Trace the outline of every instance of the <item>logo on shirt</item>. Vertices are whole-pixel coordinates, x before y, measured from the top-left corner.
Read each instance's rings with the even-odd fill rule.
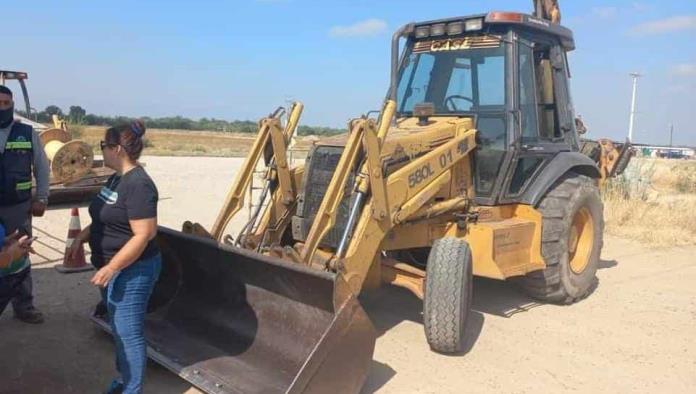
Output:
[[[100,191],[98,195],[98,198],[102,200],[105,204],[112,205],[116,203],[118,198],[118,194],[117,192],[110,189],[105,186]]]

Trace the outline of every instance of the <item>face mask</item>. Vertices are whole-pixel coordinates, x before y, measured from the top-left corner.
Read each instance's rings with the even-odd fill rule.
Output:
[[[8,126],[12,122],[13,118],[14,111],[14,107],[13,106],[9,108],[4,110],[0,110],[0,128],[4,128]]]

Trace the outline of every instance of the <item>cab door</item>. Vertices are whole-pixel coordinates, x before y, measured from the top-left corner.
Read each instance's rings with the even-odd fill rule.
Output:
[[[567,68],[564,56],[559,56],[563,49],[557,44],[529,41],[519,37],[516,41],[513,69],[516,89],[514,96],[515,138],[513,159],[506,175],[504,190],[498,203],[516,203],[542,169],[560,152],[571,151],[575,136],[572,105],[568,97]]]
[[[478,64],[473,69],[474,73],[473,80],[477,82],[474,91],[475,111],[477,135],[477,148],[473,155],[474,170],[475,202],[480,205],[495,205],[503,191],[505,176],[508,171],[514,153],[510,148],[513,138],[511,130],[514,130],[514,117],[512,112],[513,76],[511,72],[513,50],[513,46],[506,43],[498,61],[494,62],[488,59],[486,64]],[[507,33],[507,38],[512,37],[511,33]]]

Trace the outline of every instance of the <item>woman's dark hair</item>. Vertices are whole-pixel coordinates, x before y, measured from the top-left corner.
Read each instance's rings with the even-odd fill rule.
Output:
[[[146,131],[145,126],[141,120],[136,120],[129,124],[125,124],[112,127],[106,130],[105,142],[110,145],[119,145],[124,149],[128,156],[133,161],[138,160],[143,150],[143,137]]]

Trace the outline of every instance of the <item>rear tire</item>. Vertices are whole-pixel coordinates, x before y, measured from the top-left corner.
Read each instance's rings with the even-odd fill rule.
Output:
[[[463,350],[465,342],[465,330],[471,307],[472,293],[472,258],[470,248],[466,241],[456,238],[444,238],[435,241],[429,254],[427,264],[424,303],[424,327],[427,340],[431,348],[435,351],[443,353],[457,353]]]
[[[523,277],[520,282],[525,291],[531,296],[542,301],[563,304],[570,304],[585,298],[594,288],[597,282],[596,273],[603,244],[603,205],[595,179],[573,173],[569,173],[561,177],[541,201],[537,208],[543,216],[542,231],[542,254],[547,267],[542,270],[532,272]]]

